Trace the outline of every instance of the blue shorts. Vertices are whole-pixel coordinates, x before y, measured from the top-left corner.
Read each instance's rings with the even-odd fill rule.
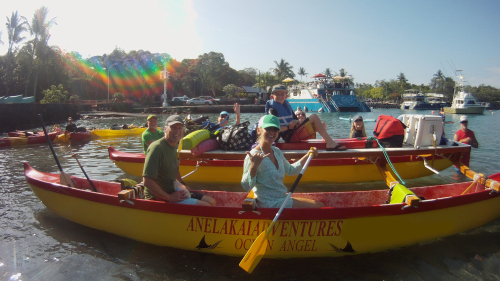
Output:
[[[190,198],[188,198],[182,201],[178,202],[175,202],[179,204],[195,205],[197,204],[198,200],[199,199]]]

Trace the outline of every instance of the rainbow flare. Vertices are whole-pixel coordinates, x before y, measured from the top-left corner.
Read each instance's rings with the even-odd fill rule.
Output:
[[[127,56],[123,61],[111,64],[109,71],[109,93],[112,95],[117,92],[121,92],[127,97],[137,97],[150,96],[163,94],[164,82],[160,75],[166,66],[159,60],[152,60],[157,55],[148,56],[142,55],[140,62],[136,58]],[[106,63],[102,63],[101,59],[93,58],[85,60],[77,53],[67,52],[62,52],[62,66],[69,72],[71,76],[88,80],[93,86],[98,87],[102,91],[107,91],[108,81],[108,71]],[[167,70],[170,74],[174,73],[175,69],[173,65],[175,61],[171,59],[167,54]],[[172,84],[167,80],[167,88],[171,90]]]

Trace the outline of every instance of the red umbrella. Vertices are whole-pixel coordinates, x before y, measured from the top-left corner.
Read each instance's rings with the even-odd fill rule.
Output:
[[[317,74],[311,77],[312,78],[325,78],[326,76],[320,73],[321,74]]]

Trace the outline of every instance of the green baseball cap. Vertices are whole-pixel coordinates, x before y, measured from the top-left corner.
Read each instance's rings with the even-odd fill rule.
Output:
[[[259,127],[263,128],[263,129],[267,128],[272,127],[279,129],[280,129],[280,124],[279,120],[276,116],[272,115],[264,115],[259,121]]]
[[[147,121],[148,121],[152,118],[158,119],[157,118],[157,116],[155,115],[150,115],[147,117]]]

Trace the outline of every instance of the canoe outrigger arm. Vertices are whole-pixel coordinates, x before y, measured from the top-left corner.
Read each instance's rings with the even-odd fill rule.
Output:
[[[258,206],[256,200],[255,194],[254,193],[252,189],[248,194],[246,198],[244,200],[242,204],[242,210],[238,212],[241,214],[245,212],[253,212],[259,215],[261,215],[261,211],[257,211]]]
[[[379,170],[386,183],[389,187],[388,195],[390,196],[387,203],[389,204],[393,193],[393,189],[398,185],[399,185],[405,189],[407,188],[400,184],[400,182],[396,180],[386,166],[386,160],[382,158],[378,158],[375,162],[375,164]],[[413,194],[409,194],[404,197],[404,203],[406,203],[406,206],[403,206],[402,209],[408,208],[409,207],[413,207],[417,208],[420,200],[420,198]]]
[[[437,175],[445,179],[450,182],[455,182],[455,181],[448,177],[443,175],[438,171],[433,168],[434,167],[429,166],[427,161],[425,157],[426,156],[420,156],[423,160],[424,164],[424,168],[425,167]]]
[[[194,170],[183,176],[182,175],[182,179],[183,179],[189,176],[195,172],[196,172],[200,164],[201,163],[205,163],[205,164],[208,162],[199,160],[196,165],[195,170]]]
[[[450,158],[450,160],[464,175],[480,184],[482,184],[486,186],[487,187],[492,189],[492,192],[500,192],[500,182],[490,179],[488,179],[482,174],[477,173],[472,170],[467,166],[462,163],[462,162],[455,158]]]

